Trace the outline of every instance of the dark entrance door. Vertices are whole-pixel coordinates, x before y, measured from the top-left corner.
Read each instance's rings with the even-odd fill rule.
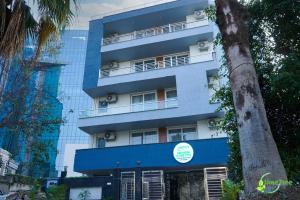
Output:
[[[193,171],[191,172],[166,172],[165,180],[166,184],[166,200],[205,200],[204,177],[203,171]]]

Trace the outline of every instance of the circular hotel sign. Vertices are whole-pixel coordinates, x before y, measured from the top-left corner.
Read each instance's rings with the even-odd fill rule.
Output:
[[[180,163],[186,163],[192,160],[194,153],[192,146],[190,144],[183,142],[178,144],[174,147],[173,154],[173,155],[176,161],[178,161]]]

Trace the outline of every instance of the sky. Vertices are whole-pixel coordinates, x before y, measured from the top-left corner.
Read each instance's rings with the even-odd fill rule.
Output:
[[[77,29],[88,30],[88,24],[91,19],[100,18],[102,16],[112,12],[118,12],[131,10],[139,8],[146,7],[153,5],[173,1],[175,0],[77,0],[80,9],[76,12],[76,16],[71,24],[70,29]],[[37,8],[36,3],[34,5],[35,0],[25,0],[29,6],[30,6],[35,17],[38,18],[37,12]]]
[[[137,7],[146,7],[153,4],[158,4],[168,2],[173,0],[79,0],[79,10],[77,13],[77,17],[75,18],[73,23],[70,28],[73,29],[88,29],[88,22],[93,18],[98,18],[106,14],[113,12],[124,10],[133,9]]]

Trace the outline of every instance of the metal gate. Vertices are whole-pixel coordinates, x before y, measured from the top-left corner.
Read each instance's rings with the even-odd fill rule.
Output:
[[[131,172],[121,172],[121,181],[120,179],[121,185],[120,199],[123,200],[135,200],[135,172],[133,171],[129,171]]]
[[[222,196],[222,181],[226,179],[227,177],[227,168],[225,167],[217,167],[213,168],[204,168],[204,182],[206,193],[206,200],[219,200]]]
[[[143,171],[142,174],[142,194],[143,200],[162,200],[164,197],[165,193],[165,189],[164,180],[163,171]]]

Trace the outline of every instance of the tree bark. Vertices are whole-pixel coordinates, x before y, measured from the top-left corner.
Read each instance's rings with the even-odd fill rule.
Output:
[[[238,125],[243,169],[243,175],[245,183],[245,193],[257,193],[256,187],[262,175],[266,173],[271,173],[267,179],[272,180],[287,180],[286,172],[283,165],[275,142],[273,138],[267,118],[265,109],[254,65],[250,52],[249,45],[247,19],[247,11],[242,5],[235,0],[216,0],[217,16],[217,22],[222,36],[224,52],[228,63],[229,79],[233,96],[234,103]]]

